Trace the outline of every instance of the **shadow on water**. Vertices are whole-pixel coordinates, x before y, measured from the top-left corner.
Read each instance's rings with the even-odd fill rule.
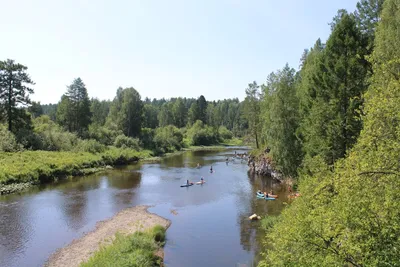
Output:
[[[55,250],[66,245],[94,228],[96,222],[109,218],[121,210],[132,206],[145,204],[154,206],[149,210],[171,220],[172,224],[167,233],[168,241],[165,248],[165,259],[167,266],[240,266],[250,265],[258,260],[259,241],[263,239],[263,234],[259,229],[259,222],[249,221],[248,216],[254,213],[265,215],[279,214],[283,206],[282,200],[268,201],[255,198],[257,189],[268,190],[272,188],[280,195],[284,193],[271,179],[254,176],[249,176],[245,162],[232,158],[234,150],[205,151],[187,152],[163,159],[158,163],[141,163],[117,168],[113,170],[85,177],[72,178],[34,188],[24,193],[0,197],[0,266],[41,266]],[[183,188],[179,186],[189,180],[197,182],[203,176],[207,184]],[[215,172],[209,172],[211,164]],[[202,168],[195,168],[199,162]]]

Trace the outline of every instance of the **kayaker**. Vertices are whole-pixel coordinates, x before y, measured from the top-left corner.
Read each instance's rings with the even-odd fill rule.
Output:
[[[205,178],[201,177],[201,183],[204,183],[204,179]]]
[[[187,185],[191,184],[190,183],[188,179],[187,181]]]
[[[210,173],[214,172],[213,171],[212,165],[210,168]]]

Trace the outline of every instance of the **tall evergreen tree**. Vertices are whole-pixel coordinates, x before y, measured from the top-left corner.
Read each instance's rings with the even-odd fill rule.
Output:
[[[18,111],[20,105],[26,105],[30,104],[29,94],[33,94],[34,92],[32,88],[28,87],[30,85],[34,85],[34,83],[31,79],[26,71],[27,67],[21,64],[17,63],[13,60],[9,59],[5,61],[0,61],[0,106],[3,107],[3,115],[7,120],[8,126],[8,130],[12,132],[15,130],[13,126],[15,121],[18,120],[18,116],[22,113]]]
[[[71,85],[67,87],[67,93],[61,98],[60,106],[57,111],[57,116],[61,116],[58,120],[60,124],[67,128],[69,131],[78,133],[79,136],[83,136],[85,132],[87,132],[89,125],[91,121],[91,113],[90,109],[91,105],[85,85],[81,79],[82,78],[78,78],[73,81]]]
[[[160,111],[158,115],[159,126],[162,127],[175,124],[174,123],[174,116],[172,108],[172,104],[171,102],[167,102],[162,105]]]
[[[196,121],[200,119],[200,111],[199,106],[197,102],[193,102],[190,107],[189,111],[188,112],[188,121],[190,125],[194,124]]]
[[[198,98],[197,102],[199,109],[199,120],[203,121],[203,123],[207,123],[206,119],[207,115],[206,114],[207,106],[207,102],[204,96],[202,95]]]
[[[312,89],[308,90],[312,99],[312,102],[308,117],[305,118],[302,128],[304,130],[305,144],[305,151],[310,157],[321,154],[328,163],[332,164],[336,159],[344,157],[347,150],[353,145],[357,138],[362,126],[360,118],[360,109],[363,102],[362,96],[367,86],[366,78],[369,65],[365,59],[367,42],[357,27],[354,19],[351,15],[345,14],[337,23],[328,41],[324,50],[318,67],[314,74],[312,86],[315,86],[315,93]]]
[[[143,104],[141,100],[141,96],[134,88],[130,87],[125,89],[119,88],[110,108],[110,114],[108,120],[109,123],[115,123],[120,130],[122,130],[125,135],[131,137],[138,137],[140,133],[143,120]]]
[[[259,135],[261,130],[260,117],[260,92],[259,87],[255,81],[254,82],[249,84],[247,90],[246,88],[246,93],[244,114],[249,124],[249,129],[255,140],[257,150],[259,147]]]
[[[181,98],[178,98],[173,105],[173,110],[174,124],[179,128],[183,127],[185,126],[187,122],[186,117],[187,119],[187,111],[183,101]]]

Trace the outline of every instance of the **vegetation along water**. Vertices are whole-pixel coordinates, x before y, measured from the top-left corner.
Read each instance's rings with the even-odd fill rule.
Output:
[[[264,83],[251,82],[245,90],[246,96],[243,102],[237,98],[209,102],[203,94],[196,98],[144,99],[134,87],[119,87],[112,101],[90,98],[83,79],[75,78],[55,105],[30,101],[34,83],[26,66],[9,59],[0,62],[0,214],[0,265],[21,266],[30,263],[41,266],[53,252],[94,228],[97,222],[111,217],[121,210],[140,204],[151,205],[150,211],[171,220],[172,224],[166,231],[165,262],[168,266],[232,266],[236,264],[267,266],[400,266],[400,48],[400,0],[359,0],[353,13],[341,8],[330,23],[331,31],[327,40],[317,39],[310,49],[304,49],[298,70],[288,65],[267,75]],[[136,265],[161,264],[151,256],[161,245],[148,230],[128,235],[118,235],[113,245],[98,252],[85,266],[111,261],[112,253],[121,253],[121,264]],[[198,147],[245,144],[251,146],[253,151],[240,147],[216,151],[189,151],[164,158],[158,156]],[[271,191],[279,196],[275,201],[256,198],[256,190]],[[202,176],[207,183],[180,188],[186,181],[199,182]],[[273,176],[259,177],[248,171],[248,158],[253,170]],[[261,216],[261,222],[247,219],[254,213]],[[139,258],[137,250],[143,250],[148,257]],[[244,160],[237,157],[245,152],[250,156]]]

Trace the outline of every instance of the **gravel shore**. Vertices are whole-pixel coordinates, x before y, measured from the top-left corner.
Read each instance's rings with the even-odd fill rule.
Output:
[[[96,229],[84,235],[83,237],[73,241],[72,243],[65,247],[60,249],[53,254],[46,263],[45,266],[50,267],[78,267],[83,262],[87,260],[92,256],[94,252],[98,250],[101,244],[105,244],[111,241],[117,232],[125,234],[130,234],[139,231],[144,231],[153,227],[156,225],[161,225],[167,228],[170,224],[170,221],[157,215],[148,212],[148,206],[136,206],[122,211],[110,219],[96,223]]]

